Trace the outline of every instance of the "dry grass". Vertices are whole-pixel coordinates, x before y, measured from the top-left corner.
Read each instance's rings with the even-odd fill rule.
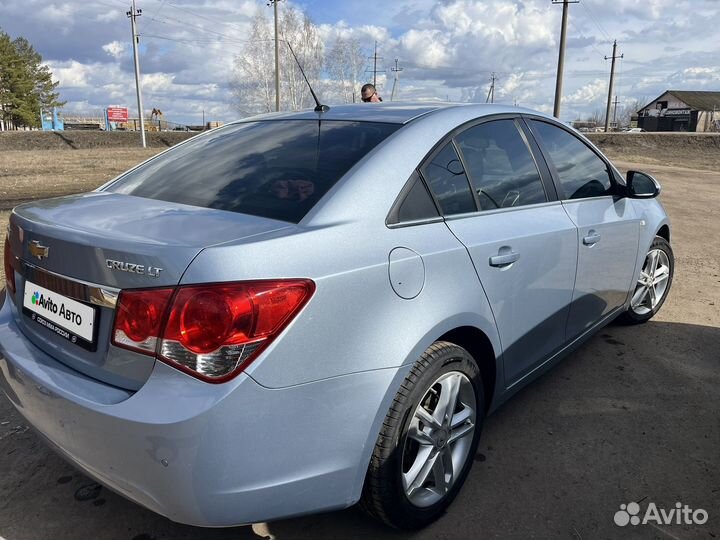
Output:
[[[97,187],[122,172],[157,153],[161,149],[92,149],[69,151],[60,150],[42,151],[7,151],[0,153],[0,210],[9,210],[22,202],[39,198],[45,198],[89,191]]]
[[[158,153],[163,148],[134,149],[130,148],[104,149],[25,151],[0,151],[0,250],[4,247],[5,232],[11,209],[17,205],[32,200],[60,196],[89,191],[101,185],[124,171]],[[4,273],[0,265],[0,286],[4,285]]]

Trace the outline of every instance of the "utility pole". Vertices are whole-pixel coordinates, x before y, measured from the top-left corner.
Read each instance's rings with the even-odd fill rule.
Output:
[[[368,58],[373,60],[373,70],[366,70],[366,72],[371,71],[373,74],[373,85],[377,90],[377,80],[376,75],[380,72],[385,72],[385,70],[377,70],[377,63],[378,59],[383,60],[383,57],[377,57],[377,41],[375,41],[375,47],[373,56]]]
[[[611,57],[604,56],[605,60],[611,59],[611,68],[609,84],[607,105],[606,109],[605,122],[605,132],[607,133],[609,130],[609,121],[611,102],[613,89],[614,77],[615,62],[616,58],[624,58],[624,53],[619,56],[616,55],[617,41],[615,40],[613,44],[613,51]]]
[[[560,108],[562,93],[565,48],[566,44],[566,36],[568,12],[568,4],[575,3],[579,3],[579,0],[552,0],[552,4],[563,4],[562,22],[560,42],[556,80],[554,107],[553,117],[554,116],[559,119],[560,115]]]
[[[399,72],[403,71],[403,68],[398,68],[399,59],[395,58],[395,67],[390,69],[395,73],[395,74],[393,86],[391,96],[391,100],[389,101],[393,101],[394,99],[395,94],[399,76]]]
[[[135,0],[132,0],[131,10],[125,13],[130,18],[131,22],[132,39],[134,59],[134,64],[136,84],[136,89],[141,135],[143,148],[146,148],[146,139],[144,125],[143,108],[141,90],[139,61],[138,52],[139,38],[137,34],[136,22],[136,18],[142,15],[142,10],[136,9]]]
[[[617,112],[618,98],[617,93],[613,102],[614,106],[613,111],[613,125],[614,123],[617,128],[617,119],[616,121],[617,116]]]
[[[494,98],[495,82],[497,79],[495,72],[492,72],[491,77],[491,85],[486,99],[486,103],[494,103]]]
[[[274,19],[275,51],[274,49],[275,57],[275,94],[276,112],[280,112],[280,93],[279,58],[279,47],[278,14],[278,9],[277,5],[280,0],[268,0],[268,6],[272,5],[274,9]]]
[[[375,41],[374,53],[373,58],[374,58],[373,77],[373,85],[376,89],[377,87],[376,79],[377,69],[377,41]]]

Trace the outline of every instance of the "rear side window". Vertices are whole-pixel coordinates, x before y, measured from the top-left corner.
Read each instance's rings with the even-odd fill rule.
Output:
[[[107,187],[106,191],[196,206],[249,214],[296,223],[300,221],[315,204],[351,167],[400,126],[393,124],[335,121],[288,120],[240,123],[231,125],[192,140],[157,157],[123,176],[116,182]]]
[[[468,129],[455,138],[461,152],[473,187],[477,193],[482,210],[513,207],[541,203],[547,201],[540,174],[529,149],[513,120],[499,120],[481,124]]]
[[[399,197],[399,202],[395,204],[388,217],[387,224],[394,224],[438,218],[439,216],[437,209],[430,194],[427,190],[416,170],[412,175]]]
[[[576,137],[564,130],[547,123],[531,120],[533,129],[539,136],[559,176],[560,186],[564,199],[574,199],[610,195],[612,186],[607,166],[604,161],[587,146]]]
[[[443,214],[448,215],[472,212],[476,211],[475,202],[463,167],[452,142],[450,142],[422,167],[421,172],[438,203]]]

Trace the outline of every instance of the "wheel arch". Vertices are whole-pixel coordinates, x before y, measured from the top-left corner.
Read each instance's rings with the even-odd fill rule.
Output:
[[[501,347],[498,334],[493,322],[474,314],[460,313],[440,323],[427,332],[412,350],[397,372],[387,391],[379,409],[365,445],[363,458],[358,466],[349,505],[356,503],[360,498],[370,458],[382,424],[393,400],[414,363],[427,348],[437,341],[447,341],[466,349],[477,362],[483,379],[483,389],[485,393],[486,413],[490,412],[495,408],[493,401],[502,393],[498,391],[503,380]]]
[[[497,356],[490,340],[486,334],[481,330],[472,326],[462,326],[447,332],[434,341],[446,341],[452,343],[461,347],[468,351],[478,365],[480,369],[483,385],[486,412],[489,411],[495,394],[497,378]]]
[[[656,233],[656,236],[659,236],[663,238],[667,241],[670,242],[670,229],[668,224],[667,223],[662,225]]]

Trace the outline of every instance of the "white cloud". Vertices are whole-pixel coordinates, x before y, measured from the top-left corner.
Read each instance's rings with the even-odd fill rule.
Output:
[[[50,4],[43,7],[37,11],[37,17],[42,20],[50,22],[59,23],[66,21],[73,16],[77,8],[77,7],[70,3],[53,3]]]
[[[448,39],[438,30],[419,30],[411,29],[401,37],[400,42],[401,46],[401,50],[415,62],[427,68],[435,68],[445,64],[451,59],[452,54],[449,48]]]
[[[608,81],[596,79],[595,80],[584,85],[571,94],[565,97],[564,100],[566,103],[576,105],[581,104],[594,105],[600,102],[602,98],[607,96],[607,89]]]
[[[172,88],[174,76],[166,73],[154,73],[150,74],[143,74],[141,77],[142,87],[149,92],[157,92],[170,91]]]
[[[47,62],[53,75],[53,79],[59,82],[62,89],[79,88],[85,88],[89,86],[89,76],[93,66],[83,64],[72,59],[71,61],[58,63],[54,62]]]
[[[113,41],[102,46],[102,49],[114,58],[118,59],[123,56],[126,49],[127,45],[118,41]]]
[[[403,69],[398,93],[400,99],[486,100],[491,71],[497,74],[495,99],[547,111],[552,110],[561,8],[545,0],[366,0],[362,3],[285,1],[280,6],[318,6],[308,15],[321,19],[320,34],[328,45],[337,36],[357,38],[369,57],[377,39],[379,55],[385,58],[378,66],[382,97],[390,98],[395,57]],[[609,65],[602,57],[611,53],[612,39],[618,39],[618,51],[626,56],[617,66],[616,93],[625,100],[659,95],[667,88],[720,90],[719,45],[712,21],[720,19],[720,2],[697,0],[626,0],[610,3],[600,0],[586,0],[571,6],[561,118],[568,120],[605,106]],[[234,57],[242,49],[252,17],[259,9],[271,19],[272,13],[264,0],[206,0],[202,2],[143,0],[144,13],[137,23],[141,38],[140,57],[145,103],[163,110],[166,119],[198,123],[202,112],[227,120],[234,118],[228,86]],[[27,37],[43,55],[60,85],[61,98],[69,101],[67,109],[101,108],[111,103],[134,104],[135,90],[125,3],[118,0],[2,0],[3,30]]]

